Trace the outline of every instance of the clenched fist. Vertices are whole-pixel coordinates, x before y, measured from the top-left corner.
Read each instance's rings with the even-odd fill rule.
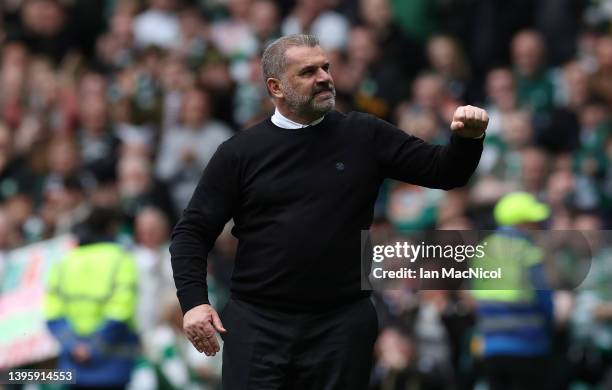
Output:
[[[224,333],[226,332],[216,311],[209,304],[204,304],[195,307],[186,312],[183,319],[183,328],[186,335],[193,345],[200,353],[204,352],[208,356],[214,356],[220,349],[216,336],[216,332]]]
[[[451,130],[462,137],[469,138],[477,138],[483,135],[487,127],[489,120],[487,112],[479,107],[469,106],[462,106],[458,107],[454,114],[453,120],[451,124]]]

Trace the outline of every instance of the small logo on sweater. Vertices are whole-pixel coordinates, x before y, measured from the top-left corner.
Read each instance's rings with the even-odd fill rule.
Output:
[[[345,168],[345,166],[343,162],[337,162],[335,166],[338,171],[343,171]]]

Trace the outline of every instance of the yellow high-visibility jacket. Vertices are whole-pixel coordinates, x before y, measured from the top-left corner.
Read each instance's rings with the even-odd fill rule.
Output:
[[[93,333],[106,319],[125,323],[133,330],[135,323],[135,314],[137,299],[137,270],[135,262],[132,256],[115,243],[100,242],[77,247],[62,260],[54,264],[50,270],[47,293],[44,305],[45,318],[50,321],[64,317],[78,336],[86,336]]]

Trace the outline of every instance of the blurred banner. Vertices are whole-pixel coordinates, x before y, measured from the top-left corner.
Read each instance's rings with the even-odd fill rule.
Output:
[[[46,328],[42,308],[47,272],[52,264],[62,258],[77,243],[72,236],[67,235],[50,240],[30,245],[8,252],[5,261],[5,265],[0,277],[0,370],[24,365],[55,357],[58,352],[58,346]]]

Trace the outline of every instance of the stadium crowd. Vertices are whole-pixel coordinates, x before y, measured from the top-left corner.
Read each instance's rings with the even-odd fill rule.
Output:
[[[200,356],[181,334],[180,311],[174,293],[168,254],[169,232],[187,203],[202,172],[218,145],[235,133],[271,115],[273,110],[260,73],[260,56],[265,45],[281,35],[303,32],[316,34],[331,58],[339,111],[359,110],[384,118],[408,132],[433,143],[448,142],[452,113],[462,103],[485,107],[491,117],[480,164],[468,187],[446,192],[386,181],[376,206],[374,230],[463,229],[494,229],[493,206],[506,193],[525,190],[550,206],[551,215],[541,228],[554,230],[610,228],[612,221],[612,1],[555,0],[276,0],[2,0],[0,11],[0,252],[70,232],[95,205],[121,210],[120,241],[134,254],[140,278],[137,318],[144,357],[134,371],[132,388],[163,382],[163,386],[217,388],[221,370],[219,357]],[[469,342],[474,320],[473,300],[467,294],[445,291],[414,291],[408,288],[376,295],[381,322],[371,389],[470,389],[480,384],[478,350]],[[602,275],[591,295],[557,290],[549,365],[559,372],[550,388],[565,388],[574,382],[612,386],[612,280]],[[220,309],[227,296],[236,242],[227,227],[210,256],[211,298]]]

